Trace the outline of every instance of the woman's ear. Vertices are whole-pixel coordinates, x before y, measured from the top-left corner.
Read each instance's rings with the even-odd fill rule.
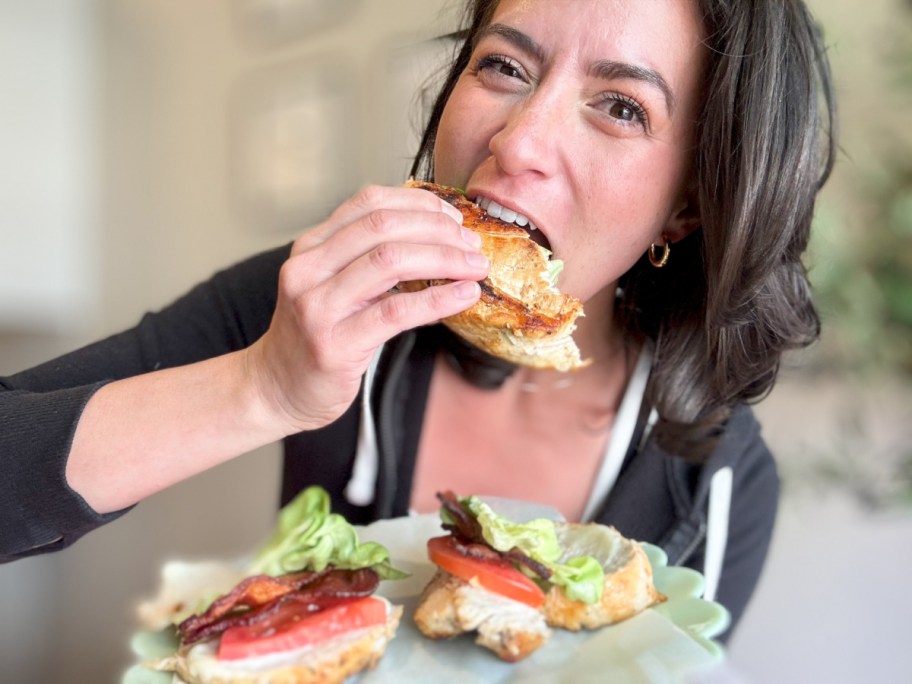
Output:
[[[702,221],[696,189],[687,192],[676,210],[671,216],[662,234],[667,241],[674,243],[682,239],[701,226]]]

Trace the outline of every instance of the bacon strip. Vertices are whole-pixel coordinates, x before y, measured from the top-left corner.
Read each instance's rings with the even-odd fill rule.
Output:
[[[454,550],[467,557],[487,561],[507,564],[501,553],[485,543],[474,543],[476,542],[465,543],[457,536],[454,535],[452,545]]]
[[[455,520],[456,524],[444,524],[443,527],[466,542],[478,543],[488,545],[484,539],[481,526],[472,514],[465,509],[451,490],[439,492],[436,495],[442,506]]]
[[[504,558],[508,559],[514,562],[525,566],[544,580],[551,580],[552,572],[548,567],[530,557],[517,547],[503,554]]]
[[[177,627],[183,644],[189,644],[220,634],[230,627],[251,625],[267,618],[288,602],[305,603],[309,612],[315,612],[343,601],[370,596],[379,585],[379,577],[375,571],[369,568],[354,570],[340,570],[329,567],[323,571],[295,573],[278,577],[260,575],[247,578],[225,595],[216,600],[205,613],[189,617]]]
[[[299,572],[276,577],[260,574],[246,578],[233,587],[231,591],[215,600],[203,614],[191,616],[178,625],[178,629],[182,634],[194,632],[203,626],[217,621],[225,615],[239,608],[255,608],[270,602],[279,597],[301,588],[329,572],[328,568],[321,572]]]

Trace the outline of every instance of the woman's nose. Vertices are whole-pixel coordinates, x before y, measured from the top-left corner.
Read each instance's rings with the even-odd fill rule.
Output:
[[[554,173],[557,164],[561,146],[560,142],[567,116],[560,113],[560,107],[554,98],[539,90],[526,99],[519,102],[508,112],[503,127],[491,137],[488,147],[501,169],[510,176],[528,173],[549,176]]]

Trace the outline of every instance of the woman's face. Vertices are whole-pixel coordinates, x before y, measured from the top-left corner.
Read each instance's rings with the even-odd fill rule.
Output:
[[[434,155],[436,182],[464,188],[472,199],[491,200],[530,219],[555,255],[566,262],[560,289],[586,300],[615,281],[654,243],[678,239],[699,220],[687,200],[705,56],[696,4],[688,0],[501,0],[489,26],[482,31],[469,64],[456,85],[441,118]]]

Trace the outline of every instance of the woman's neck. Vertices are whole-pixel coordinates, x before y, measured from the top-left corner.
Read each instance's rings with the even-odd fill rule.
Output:
[[[572,336],[580,348],[582,357],[597,360],[613,356],[619,347],[623,346],[623,334],[617,327],[615,321],[616,291],[617,287],[613,282],[601,290],[584,303],[585,315],[577,319],[577,329]]]

